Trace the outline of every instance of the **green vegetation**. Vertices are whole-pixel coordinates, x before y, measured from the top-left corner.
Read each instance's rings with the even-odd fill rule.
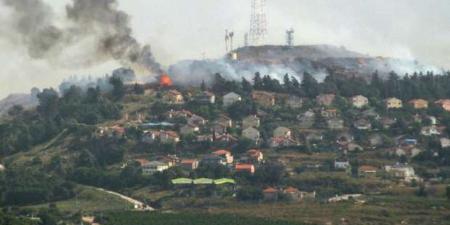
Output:
[[[19,217],[11,214],[5,213],[2,211],[0,211],[0,224],[5,225],[38,225],[38,221],[34,221],[28,218]]]
[[[73,189],[73,184],[65,181],[59,177],[51,176],[36,170],[30,169],[12,169],[14,170],[9,170],[4,174],[0,174],[0,188],[1,204],[6,205],[19,205],[40,203],[70,198],[74,196]]]
[[[258,218],[245,217],[229,215],[219,215],[187,213],[140,213],[125,212],[121,213],[115,213],[106,215],[106,217],[100,220],[101,223],[107,225],[122,225],[126,224],[139,225],[178,225],[182,224],[189,225],[201,225],[205,224],[212,225],[238,225],[242,224],[249,225],[300,225],[300,223],[290,222],[279,220],[273,220]]]

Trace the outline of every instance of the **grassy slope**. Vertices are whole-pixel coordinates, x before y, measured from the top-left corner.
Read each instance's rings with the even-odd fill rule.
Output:
[[[56,204],[57,208],[64,212],[70,213],[74,213],[80,211],[84,213],[102,212],[107,211],[127,210],[132,209],[132,205],[126,201],[116,196],[99,191],[92,187],[82,186],[80,185],[76,187],[77,197],[72,199],[62,201],[54,202],[52,203]],[[35,209],[49,206],[46,204],[41,204],[25,207],[28,208]]]

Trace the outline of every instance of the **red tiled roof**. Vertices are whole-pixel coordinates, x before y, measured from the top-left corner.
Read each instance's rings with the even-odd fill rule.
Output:
[[[254,169],[254,165],[252,164],[236,164],[235,168],[237,171],[244,170],[250,170]]]
[[[125,133],[125,128],[118,125],[116,125],[111,128],[116,132],[121,133]]]
[[[160,133],[163,133],[171,137],[176,138],[180,136],[175,132],[173,131],[164,131]]]
[[[137,162],[142,166],[147,164],[151,162],[150,161],[146,159],[135,159],[136,163]]]
[[[219,155],[224,155],[231,154],[231,152],[226,150],[218,150],[214,152],[213,153],[213,154],[217,155],[221,156]]]
[[[376,167],[368,165],[362,165],[364,166],[360,166],[359,169],[360,171],[367,172],[377,171],[378,169]]]
[[[292,187],[289,187],[285,189],[284,192],[287,193],[296,193],[300,191],[296,188]]]
[[[268,189],[267,187],[264,191],[263,189],[263,193],[274,193],[278,192],[278,190],[274,188],[270,187]]]
[[[181,159],[181,164],[192,164],[196,162],[198,160],[192,159],[183,159],[182,161]]]

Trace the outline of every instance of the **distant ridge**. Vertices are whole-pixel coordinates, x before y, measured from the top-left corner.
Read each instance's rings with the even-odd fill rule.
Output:
[[[10,94],[5,98],[1,100],[0,101],[0,116],[2,116],[6,114],[10,108],[16,105],[20,105],[22,106],[26,109],[34,107],[38,105],[38,101],[36,97],[31,94]]]

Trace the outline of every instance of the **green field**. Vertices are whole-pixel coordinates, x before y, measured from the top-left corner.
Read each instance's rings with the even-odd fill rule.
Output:
[[[225,214],[221,215],[186,213],[150,213],[128,212],[118,213],[108,214],[102,224],[107,225],[300,225],[303,223],[290,222],[279,220],[274,220],[258,218],[246,217],[229,215]]]
[[[410,196],[369,196],[365,204],[357,204],[352,202],[330,203],[304,202],[291,204],[287,203],[269,204],[271,203],[255,204],[243,204],[237,203],[221,208],[213,208],[209,212],[220,214],[232,214],[266,218],[279,219],[310,224],[340,224],[344,221],[350,225],[364,224],[368,225],[373,224],[386,224],[390,225],[403,224],[416,225],[431,224],[446,225],[450,224],[450,201],[443,198],[421,198],[408,195]]]

